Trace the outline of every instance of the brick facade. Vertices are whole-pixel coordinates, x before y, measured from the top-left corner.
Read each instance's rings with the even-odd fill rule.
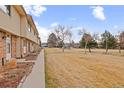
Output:
[[[10,10],[7,10],[11,12],[11,16],[4,14],[0,11],[0,19],[1,17],[0,26],[0,63],[4,57],[5,61],[10,61],[12,57],[13,58],[19,58],[24,57],[28,55],[32,52],[34,52],[34,50],[36,50],[35,44],[36,45],[40,46],[39,45],[38,39],[40,42],[39,37],[39,35],[36,27],[35,26],[33,19],[30,15],[26,14],[25,10],[24,10],[23,6],[17,6],[11,5],[11,6]],[[30,25],[30,29],[32,30],[28,31],[29,29],[26,27],[29,25]]]
[[[16,43],[17,41],[16,36],[12,36],[12,43],[11,41],[12,48],[12,52],[11,55],[12,53],[12,58],[16,58]]]
[[[5,42],[5,34],[4,33],[0,31],[0,63],[2,60],[2,58],[5,58],[6,51],[4,50],[6,49]]]

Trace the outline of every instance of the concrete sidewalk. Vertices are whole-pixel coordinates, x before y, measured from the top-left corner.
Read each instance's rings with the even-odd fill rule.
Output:
[[[33,68],[31,73],[30,74],[26,79],[22,85],[21,84],[21,88],[45,88],[45,74],[44,65],[45,67],[44,62],[44,50],[42,50],[38,56],[35,64]]]

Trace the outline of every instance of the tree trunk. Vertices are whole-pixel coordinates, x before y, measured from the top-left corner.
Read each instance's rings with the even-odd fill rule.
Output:
[[[108,48],[106,48],[106,55],[108,52]]]
[[[91,54],[91,48],[89,46],[89,51]]]
[[[69,49],[71,49],[72,45],[72,44],[71,40],[68,41],[70,42]]]
[[[106,41],[106,55],[108,53],[108,49],[107,38]]]
[[[64,52],[64,51],[65,47],[63,42],[62,52]]]
[[[119,44],[119,53],[121,53],[121,46]]]
[[[86,40],[85,47],[85,55],[86,53],[87,43],[88,43]]]
[[[65,45],[64,44],[64,39],[62,42],[62,52],[64,52]]]
[[[64,45],[62,48],[62,52],[64,52]]]

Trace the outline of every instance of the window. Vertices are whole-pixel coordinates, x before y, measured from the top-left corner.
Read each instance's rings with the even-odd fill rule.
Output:
[[[6,51],[7,49],[7,53],[10,53],[10,43],[7,43],[6,47],[7,45]]]
[[[10,11],[10,5],[0,5],[0,10],[1,10],[6,14],[10,16],[11,12]]]
[[[6,41],[6,52],[9,53],[11,52],[11,37],[8,35],[7,34]]]
[[[28,22],[28,31],[31,32],[31,26]]]

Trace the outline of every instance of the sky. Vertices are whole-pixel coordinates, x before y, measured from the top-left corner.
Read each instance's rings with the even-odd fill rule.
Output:
[[[48,35],[53,32],[53,28],[60,24],[61,25],[73,26],[72,36],[72,40],[74,40],[74,42],[79,42],[81,38],[82,37],[78,34],[80,29],[85,28],[87,32],[91,34],[95,33],[100,34],[104,32],[106,30],[110,31],[113,35],[118,34],[119,31],[124,29],[124,14],[123,9],[124,11],[124,6],[114,5],[107,5],[101,6],[97,5],[93,6],[83,5],[48,5],[44,6],[40,5],[26,5],[28,6],[24,6],[24,8],[28,14],[32,15],[33,18],[40,35],[41,39],[41,42],[47,42]]]

